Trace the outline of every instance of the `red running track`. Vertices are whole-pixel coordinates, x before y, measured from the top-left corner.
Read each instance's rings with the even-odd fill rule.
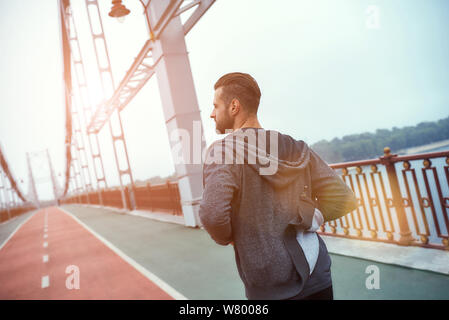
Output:
[[[133,299],[170,300],[175,299],[108,247],[67,213],[57,208],[47,208],[37,212],[19,228],[0,251],[0,299],[108,299]],[[79,289],[76,289],[76,270],[72,269],[66,270],[70,266],[78,267]],[[45,220],[47,220],[48,229],[45,234]],[[48,256],[46,263],[44,255]]]

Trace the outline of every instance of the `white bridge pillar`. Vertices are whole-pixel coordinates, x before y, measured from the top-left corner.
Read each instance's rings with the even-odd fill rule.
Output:
[[[198,103],[193,81],[191,69],[185,42],[183,26],[179,15],[169,22],[159,39],[155,40],[152,50],[153,60],[156,64],[155,69],[160,91],[161,98],[171,150],[177,176],[183,213],[186,225],[194,227],[200,225],[198,213],[200,200],[202,195],[202,154],[206,147]],[[165,9],[168,1],[152,0],[148,8],[150,22],[159,20]],[[183,155],[185,164],[178,160]]]

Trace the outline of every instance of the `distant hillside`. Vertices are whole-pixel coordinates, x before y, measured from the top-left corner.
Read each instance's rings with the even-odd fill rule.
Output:
[[[323,140],[317,142],[310,146],[315,151],[325,160],[329,163],[333,163],[376,158],[383,155],[383,150],[386,146],[390,147],[393,153],[405,149],[425,145],[431,143],[449,139],[449,117],[433,122],[422,122],[414,126],[409,126],[402,128],[393,127],[393,130],[383,129],[377,129],[375,133],[364,132],[366,133],[348,135],[341,138],[335,138],[331,141]]]

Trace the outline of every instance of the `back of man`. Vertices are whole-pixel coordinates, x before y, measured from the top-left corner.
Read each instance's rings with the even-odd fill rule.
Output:
[[[356,201],[353,192],[327,164],[301,140],[296,140],[277,131],[263,129],[255,116],[260,97],[260,91],[254,79],[246,74],[234,73],[223,76],[215,85],[214,110],[210,117],[215,119],[218,133],[232,132],[223,139],[214,142],[207,151],[203,171],[203,184],[204,188],[199,215],[204,227],[213,239],[220,245],[234,244],[236,262],[248,299],[282,299],[306,297],[331,287],[330,260],[325,244],[312,228],[317,212],[326,221],[335,219],[355,209]],[[256,96],[256,102],[252,106],[251,96]],[[309,238],[306,242],[299,240]]]
[[[353,205],[353,193],[327,164],[302,141],[297,141],[291,137],[272,130],[267,131],[261,128],[242,128],[229,135],[224,139],[216,142],[209,148],[208,157],[204,166],[203,178],[205,189],[200,210],[200,217],[205,227],[217,243],[226,244],[233,240],[237,266],[241,278],[244,283],[248,299],[285,299],[293,297],[305,297],[332,286],[330,268],[331,262],[324,243],[318,235],[316,244],[317,258],[312,271],[303,252],[312,248],[302,248],[296,239],[297,231],[310,229],[316,206],[325,216],[334,218],[345,214]],[[272,161],[272,172],[261,172],[263,168],[268,169],[270,160]],[[228,211],[223,207],[227,202],[232,210]],[[214,185],[220,188],[206,188]],[[259,143],[263,139],[267,143]]]

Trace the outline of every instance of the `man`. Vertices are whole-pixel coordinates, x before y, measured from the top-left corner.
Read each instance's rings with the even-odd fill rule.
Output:
[[[203,169],[203,194],[199,214],[202,224],[213,240],[222,245],[233,244],[239,274],[245,286],[247,299],[333,299],[331,274],[330,269],[331,261],[324,242],[316,231],[323,222],[338,218],[355,209],[357,202],[353,192],[334,171],[304,142],[273,130],[264,130],[258,121],[257,114],[261,94],[258,84],[249,74],[234,72],[222,76],[215,84],[214,108],[210,117],[215,120],[217,133],[229,133],[224,139],[216,141],[208,148]]]

